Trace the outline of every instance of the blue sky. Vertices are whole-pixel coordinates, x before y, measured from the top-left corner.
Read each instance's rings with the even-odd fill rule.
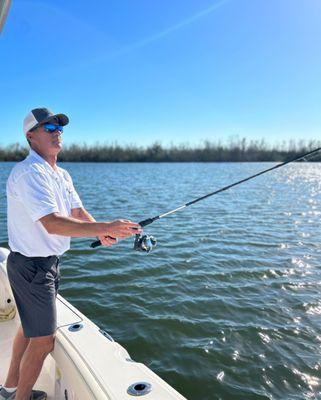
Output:
[[[31,108],[46,106],[56,112],[66,112],[71,121],[64,134],[65,143],[110,143],[148,145],[158,140],[165,145],[172,143],[198,144],[204,140],[228,140],[233,136],[260,139],[273,143],[291,139],[321,139],[321,0],[134,0],[65,1],[61,0],[29,1],[14,0],[5,26],[0,38],[0,98],[1,116],[0,146],[18,142],[23,144],[22,119]]]

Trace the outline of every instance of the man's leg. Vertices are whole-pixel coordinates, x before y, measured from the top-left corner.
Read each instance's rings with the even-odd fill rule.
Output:
[[[5,382],[4,386],[10,388],[17,387],[19,379],[19,372],[21,360],[30,340],[29,338],[25,338],[23,332],[21,325],[16,334],[13,344],[11,360],[7,378]]]
[[[22,358],[20,366],[20,374],[18,384],[15,400],[25,400],[29,399],[32,389],[40,373],[45,359],[49,353],[53,350],[54,346],[54,335],[49,335],[51,336],[46,336],[31,338],[27,348]]]

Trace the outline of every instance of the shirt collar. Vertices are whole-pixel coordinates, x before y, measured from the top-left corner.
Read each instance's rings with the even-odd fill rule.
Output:
[[[50,166],[50,164],[35,151],[31,148],[29,150],[29,158],[37,161],[44,165],[49,172],[54,173],[55,173],[54,169]]]
[[[47,163],[38,153],[31,148],[29,150],[29,157],[32,158],[33,158],[42,163]]]

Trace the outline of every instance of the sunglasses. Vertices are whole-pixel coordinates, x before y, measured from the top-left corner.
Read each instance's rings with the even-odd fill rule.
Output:
[[[53,124],[48,123],[43,125],[44,130],[49,133],[54,133],[55,131],[59,131],[59,133],[63,133],[63,126],[53,125],[55,124]]]

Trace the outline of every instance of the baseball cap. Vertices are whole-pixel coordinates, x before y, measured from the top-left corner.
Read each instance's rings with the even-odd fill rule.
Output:
[[[69,118],[64,114],[55,114],[47,108],[37,108],[32,110],[28,113],[24,119],[23,124],[23,130],[26,135],[30,130],[37,127],[42,124],[43,124],[52,120],[56,120],[57,123],[61,126],[67,125],[69,122]]]

